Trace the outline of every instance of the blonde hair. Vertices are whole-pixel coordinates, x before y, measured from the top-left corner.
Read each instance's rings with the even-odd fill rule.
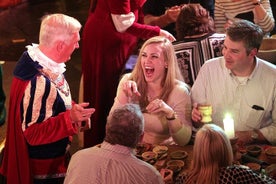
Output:
[[[45,45],[52,46],[56,41],[61,40],[66,42],[71,40],[72,38],[72,34],[73,34],[80,31],[81,27],[81,26],[80,22],[76,19],[72,17],[62,14],[49,14],[51,15],[46,15],[42,17],[41,28],[40,26],[39,42],[41,45]]]
[[[232,164],[233,160],[233,154],[231,145],[230,141],[223,130],[219,126],[212,124],[206,124],[198,131],[196,135],[195,142],[193,150],[193,155],[192,170],[188,175],[187,179],[185,183],[189,184],[194,183],[201,184],[205,184],[207,180],[210,183],[215,184],[219,184],[219,168],[226,167]]]
[[[131,74],[130,79],[135,81],[139,90],[143,97],[139,99],[139,102],[142,109],[149,103],[147,97],[147,84],[144,77],[141,61],[142,52],[144,51],[145,47],[151,44],[159,44],[161,45],[165,61],[168,65],[167,70],[166,68],[166,73],[161,85],[163,86],[161,94],[160,99],[167,101],[168,98],[175,85],[177,85],[178,80],[184,81],[183,80],[183,79],[178,66],[177,60],[173,46],[171,42],[166,38],[162,36],[156,36],[147,40],[142,46],[140,50],[139,55],[137,59],[137,62]]]

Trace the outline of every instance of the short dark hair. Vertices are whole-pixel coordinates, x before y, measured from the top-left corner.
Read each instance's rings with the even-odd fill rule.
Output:
[[[176,24],[177,39],[179,40],[183,40],[186,36],[190,36],[199,35],[205,33],[214,33],[215,31],[214,21],[212,17],[210,16],[208,11],[199,4],[186,4],[182,6],[180,13],[177,19]]]
[[[123,106],[118,108],[117,108],[111,112],[110,113],[107,119],[105,141],[111,144],[117,144],[125,146],[132,148],[135,148],[138,143],[140,140],[140,138],[144,131],[144,120],[143,115],[139,106],[135,104],[127,104]]]
[[[241,19],[241,20],[234,21],[226,30],[226,34],[229,38],[231,40],[235,42],[243,42],[248,54],[249,54],[252,49],[257,48],[258,51],[259,49],[263,39],[264,34],[261,28],[257,25],[249,21]]]

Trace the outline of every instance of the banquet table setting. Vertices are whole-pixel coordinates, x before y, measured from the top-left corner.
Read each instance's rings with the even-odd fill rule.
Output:
[[[154,145],[147,143],[140,143],[136,148],[136,156],[141,159],[151,164],[160,172],[163,177],[170,177],[172,181],[173,180],[182,172],[188,171],[191,165],[193,149],[193,145],[180,146],[178,145]]]
[[[136,156],[141,159],[153,165],[160,172],[163,177],[171,177],[172,183],[176,178],[177,176],[183,172],[188,172],[191,168],[192,159],[193,151],[193,145],[189,144],[184,146],[174,145],[154,145],[146,143],[140,143],[136,148]],[[276,146],[266,145],[261,145],[254,144],[240,147],[237,145],[231,145],[236,147],[235,152],[236,158],[234,164],[243,165],[248,168],[259,174],[263,174],[271,177],[276,179]]]

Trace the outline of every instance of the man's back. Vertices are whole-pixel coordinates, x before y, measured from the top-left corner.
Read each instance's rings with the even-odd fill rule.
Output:
[[[124,146],[116,145],[112,145],[106,142],[103,142],[100,147],[98,146],[82,150],[76,153],[73,156],[70,162],[67,175],[65,180],[65,184],[74,183],[83,184],[87,184],[91,183],[95,184],[99,183],[100,184],[127,183],[138,183],[136,184],[145,183],[155,183],[153,184],[163,183],[162,179],[159,172],[155,168],[149,164],[143,161],[136,158],[132,152],[132,149],[128,148]]]

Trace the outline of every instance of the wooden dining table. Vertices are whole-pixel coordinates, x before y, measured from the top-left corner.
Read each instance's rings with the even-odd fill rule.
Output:
[[[154,166],[160,171],[167,168],[167,163],[172,159],[170,155],[174,152],[179,151],[183,151],[187,152],[187,157],[180,160],[184,161],[184,165],[185,164],[179,173],[175,175],[173,175],[173,180],[175,180],[178,175],[184,172],[188,172],[191,168],[191,166],[193,155],[193,145],[187,145],[183,146],[175,145],[167,145],[168,149],[166,155],[166,156],[159,160],[158,158],[155,163],[151,164]],[[249,153],[244,152],[244,150],[240,152],[240,149],[237,149],[237,153],[241,156],[237,158],[236,163],[240,164],[245,165],[250,162],[262,164],[265,164],[261,166],[264,170],[267,166],[276,165],[276,160],[273,160],[269,159],[265,153],[265,150],[270,147],[272,147],[269,145],[258,145],[262,147],[262,150],[260,154],[256,157],[254,157],[247,154]],[[154,147],[154,145],[152,145],[151,150],[151,152]]]
[[[160,169],[158,168],[159,172],[160,171],[164,168],[166,169],[167,165],[165,164],[172,160],[174,160],[171,156],[172,153],[178,151],[183,151],[187,152],[187,157],[179,160],[182,160],[184,163],[184,165],[178,173],[176,175],[174,172],[173,176],[172,181],[173,184],[178,175],[184,172],[188,172],[191,168],[192,157],[193,153],[193,145],[177,146],[179,145],[169,145],[168,148],[168,156],[166,157],[164,166]],[[158,164],[158,161],[157,162]]]
[[[175,145],[166,145],[165,147],[169,148],[168,149],[165,153],[158,158],[155,162],[151,163],[154,167],[155,166],[158,171],[162,174],[162,170],[167,169],[168,169],[167,163],[172,160],[180,160],[184,162],[184,165],[179,172],[176,173],[178,174],[173,173],[173,178],[171,179],[175,180],[177,176],[181,173],[189,170],[191,165],[192,159],[193,149],[193,145],[187,145],[183,146]],[[187,157],[186,155],[185,158],[180,158],[178,159],[174,158],[173,159],[171,154],[178,151],[187,153]],[[163,146],[161,145],[152,145],[145,151],[153,151],[154,147],[157,146]]]
[[[192,160],[193,150],[193,145],[187,145],[183,146],[175,145],[169,145],[168,148],[168,155],[166,159],[167,162],[172,159],[170,156],[171,153],[178,151],[186,151],[188,155],[187,156],[186,158],[182,159],[183,160],[185,164],[181,171],[188,171],[190,168]]]

